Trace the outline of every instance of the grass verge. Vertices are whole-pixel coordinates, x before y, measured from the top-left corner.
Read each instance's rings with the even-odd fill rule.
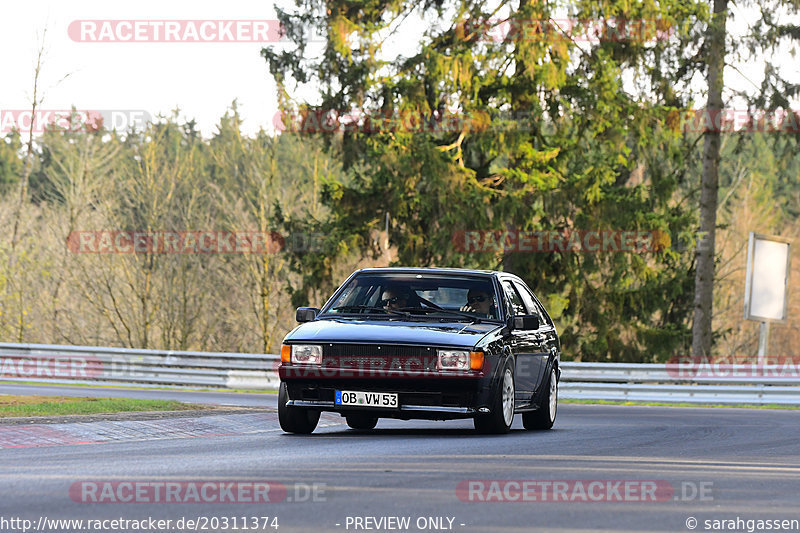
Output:
[[[0,418],[72,415],[103,414],[108,413],[153,411],[174,411],[203,409],[204,407],[175,401],[129,399],[119,398],[95,398],[51,396],[30,396],[4,395],[0,394]]]
[[[106,385],[102,384],[64,383],[56,383],[45,381],[7,381],[0,380],[0,385],[40,385],[56,387],[102,388],[115,389],[145,390],[150,391],[156,390],[177,391],[182,392],[186,391],[191,392],[236,392],[253,393],[276,394],[279,388],[269,389],[246,389],[199,387],[192,387],[178,386],[174,387],[164,386],[139,386],[124,384],[110,384]]]

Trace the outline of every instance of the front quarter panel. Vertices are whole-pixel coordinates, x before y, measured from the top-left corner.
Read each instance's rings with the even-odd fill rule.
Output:
[[[486,360],[485,365],[487,377],[484,381],[478,398],[477,405],[480,409],[482,407],[489,408],[492,404],[493,394],[502,377],[502,371],[507,361],[511,360],[513,365],[513,354],[508,342],[509,338],[504,327],[502,329],[487,337],[481,345],[475,348],[484,350]]]

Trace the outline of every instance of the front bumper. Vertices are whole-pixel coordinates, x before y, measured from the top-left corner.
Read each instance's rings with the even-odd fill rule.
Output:
[[[289,399],[286,405],[347,414],[355,412],[364,413],[371,413],[379,417],[407,419],[417,418],[426,419],[441,419],[470,418],[483,411],[488,405],[490,396],[487,377],[476,374],[469,379],[436,378],[418,379],[331,379],[321,380],[295,379],[283,380],[286,385]],[[398,394],[399,407],[393,408],[350,406],[336,405],[334,399],[336,390],[394,393]]]
[[[339,411],[346,412],[351,411],[385,413],[384,412],[394,413],[399,411],[401,413],[437,413],[457,415],[472,415],[479,410],[469,407],[430,406],[422,405],[401,405],[398,409],[360,408],[348,406],[338,406],[333,402],[321,401],[291,400],[286,403],[289,406],[312,408],[319,408],[320,410]]]

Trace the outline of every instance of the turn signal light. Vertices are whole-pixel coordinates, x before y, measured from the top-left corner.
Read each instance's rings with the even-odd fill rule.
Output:
[[[482,370],[484,363],[484,352],[470,352],[470,370]]]
[[[281,362],[284,363],[290,363],[291,361],[291,347],[292,346],[283,344],[281,347]]]

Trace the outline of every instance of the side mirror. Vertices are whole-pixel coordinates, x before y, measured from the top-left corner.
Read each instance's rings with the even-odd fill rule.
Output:
[[[523,315],[519,316],[514,316],[514,329],[525,330],[535,330],[539,328],[540,323],[538,315]]]
[[[296,311],[296,320],[298,323],[302,323],[311,321],[315,320],[317,315],[320,310],[318,308],[308,307],[298,307]]]

